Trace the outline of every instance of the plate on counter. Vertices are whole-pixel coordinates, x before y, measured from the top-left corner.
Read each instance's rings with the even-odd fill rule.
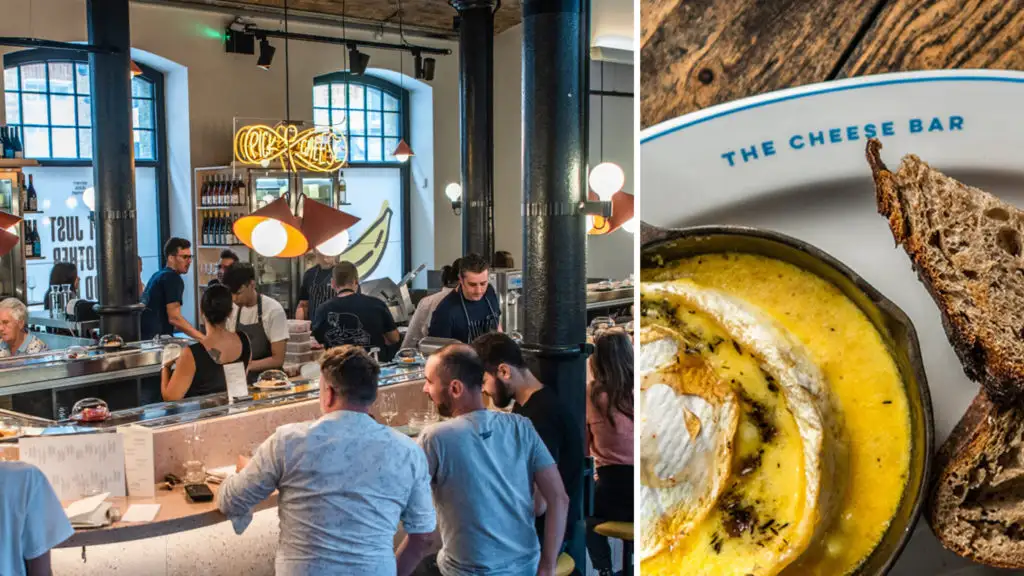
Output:
[[[934,411],[936,450],[943,443],[979,389],[966,375],[945,334],[938,308],[916,276],[906,253],[895,245],[885,218],[877,214],[871,171],[865,158],[866,139],[877,136],[883,144],[882,159],[894,171],[905,154],[913,153],[944,174],[991,193],[1018,207],[1024,207],[1024,164],[1019,156],[1024,147],[1024,131],[1012,129],[1024,91],[1024,73],[997,71],[959,70],[887,74],[801,87],[732,102],[673,119],[641,132],[641,220],[656,226],[739,225],[774,230],[816,246],[840,260],[896,304],[911,318],[919,338]],[[1003,575],[1008,571],[978,566],[944,549],[922,519],[890,575]]]
[[[294,387],[294,384],[289,381],[284,382],[274,381],[266,381],[264,382],[258,382],[253,385],[256,388],[262,390],[282,390]]]

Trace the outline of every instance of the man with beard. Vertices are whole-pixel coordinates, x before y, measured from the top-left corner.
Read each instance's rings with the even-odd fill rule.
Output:
[[[487,410],[482,395],[484,369],[479,357],[470,345],[452,344],[430,356],[425,369],[426,382],[424,390],[438,407],[440,414],[452,418],[423,430],[419,442],[426,454],[442,541],[440,552],[420,565],[415,574],[453,576],[484,574],[495,576],[531,574],[546,575],[554,574],[564,532],[568,499],[554,462],[537,433],[527,419],[517,415]],[[544,512],[535,508],[533,494],[534,485],[547,506],[546,536],[542,544],[538,543],[534,526],[535,516]]]
[[[507,335],[500,333],[490,333],[479,337],[472,344],[481,359],[485,370],[483,389],[497,407],[505,409],[512,405],[512,411],[529,419],[557,464],[565,490],[569,494],[580,493],[584,475],[584,455],[582,430],[553,388],[547,387],[534,376],[526,364],[519,345]],[[579,502],[571,500],[566,524],[565,543],[571,541],[576,523],[582,520]],[[537,535],[543,540],[546,519],[542,515],[536,522]]]

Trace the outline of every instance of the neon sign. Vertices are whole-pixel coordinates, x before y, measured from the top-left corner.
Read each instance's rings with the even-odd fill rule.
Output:
[[[264,125],[251,125],[243,127],[236,132],[234,140],[234,153],[236,160],[245,164],[257,164],[265,168],[275,161],[280,162],[282,169],[291,172],[302,170],[321,172],[331,172],[337,170],[343,166],[347,157],[347,142],[344,135],[330,128],[316,127],[300,131],[296,126],[283,124],[276,127]]]

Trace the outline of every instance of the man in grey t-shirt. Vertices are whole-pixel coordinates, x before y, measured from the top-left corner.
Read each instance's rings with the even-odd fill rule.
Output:
[[[565,528],[568,500],[556,464],[529,420],[518,415],[486,410],[482,396],[483,366],[476,352],[468,345],[456,343],[430,356],[425,370],[426,380],[424,390],[436,404],[441,415],[455,417],[425,430],[419,440],[426,454],[443,546],[437,557],[422,563],[415,574],[453,576],[484,574],[493,575],[553,574]],[[544,545],[539,545],[534,526],[535,517],[547,510]]]

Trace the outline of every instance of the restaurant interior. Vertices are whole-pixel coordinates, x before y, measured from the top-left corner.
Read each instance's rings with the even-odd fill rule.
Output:
[[[272,573],[278,532],[275,496],[263,503],[242,540],[212,503],[195,504],[160,485],[168,475],[185,476],[197,462],[206,480],[254,449],[280,425],[319,417],[316,358],[324,351],[309,335],[309,320],[296,319],[304,271],[317,266],[317,252],[357,265],[360,292],[382,300],[404,335],[421,299],[442,289],[442,267],[469,253],[507,256],[491,264],[490,280],[500,303],[503,330],[519,342],[537,378],[552,384],[583,427],[587,360],[594,332],[616,325],[633,332],[634,3],[621,0],[530,1],[332,0],[8,0],[0,4],[3,106],[0,110],[0,299],[15,298],[26,306],[25,330],[47,346],[0,357],[0,459],[34,459],[64,504],[103,492],[120,514],[133,503],[159,503],[161,511],[148,523],[125,523],[113,516],[93,527],[81,527],[52,554],[54,573],[115,574]],[[257,288],[284,308],[290,331],[282,383],[172,401],[161,399],[160,373],[167,348],[193,342],[186,334],[142,340],[143,286],[165,265],[164,246],[174,236],[191,242],[192,264],[183,276],[181,316],[201,331],[200,303],[227,248],[254,268]],[[381,350],[380,402],[396,407],[387,422],[412,436],[439,418],[423,389],[423,360],[449,341],[427,337],[411,348]],[[53,447],[118,438],[116,455],[97,448],[67,465],[24,443],[47,440]],[[579,574],[591,573],[582,536],[565,548]],[[569,498],[586,502],[593,488],[585,482]],[[614,542],[617,563],[628,555],[629,542]],[[572,8],[556,17],[548,8],[554,3]],[[58,263],[75,271],[67,279],[56,272]]]

